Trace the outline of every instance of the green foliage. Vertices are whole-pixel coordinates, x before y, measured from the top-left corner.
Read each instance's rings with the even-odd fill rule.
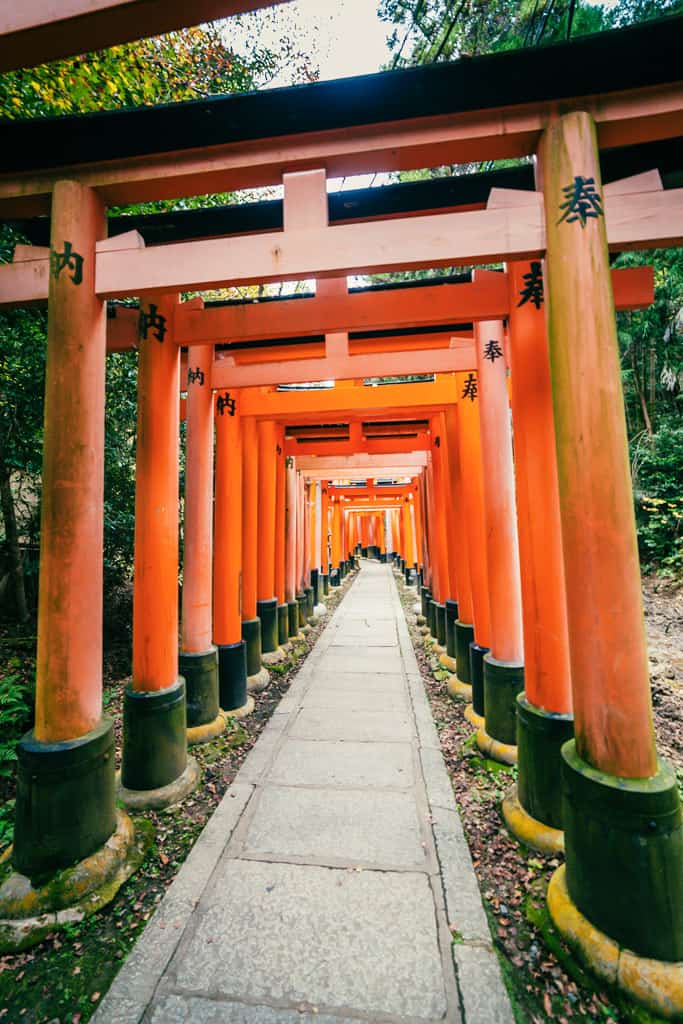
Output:
[[[21,735],[30,727],[32,717],[33,695],[31,687],[21,675],[17,673],[0,677],[0,778],[8,778],[13,775],[16,758],[16,744]]]
[[[660,428],[651,440],[642,434],[633,443],[634,484],[639,545],[642,563],[647,568],[659,568],[669,575],[683,575],[683,497],[679,483],[683,478],[683,426],[664,425]]]

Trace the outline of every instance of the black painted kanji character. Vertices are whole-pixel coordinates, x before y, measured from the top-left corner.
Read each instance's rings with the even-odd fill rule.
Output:
[[[596,218],[604,215],[601,203],[601,195],[596,191],[594,178],[585,178],[581,176],[575,176],[573,182],[562,189],[566,201],[559,206],[563,212],[557,223],[564,221],[571,223],[579,220],[583,229],[588,218]]]
[[[73,250],[71,241],[64,241],[64,251],[61,253],[54,250],[50,250],[50,271],[53,277],[58,278],[62,270],[66,268],[72,271],[71,279],[74,284],[78,285],[82,282],[83,276],[82,276],[84,257]]]
[[[188,367],[188,384],[198,382],[200,386],[204,386],[205,376],[204,372],[198,367],[194,370]]]
[[[144,340],[147,339],[149,331],[154,331],[153,335],[160,343],[163,342],[167,330],[166,323],[166,317],[158,312],[156,304],[149,304],[149,312],[144,312],[141,308],[139,316],[139,337]]]
[[[217,401],[217,411],[222,417],[226,412],[231,416],[235,416],[236,400],[230,397],[230,393],[226,391],[225,395],[219,395]]]
[[[517,305],[518,308],[529,302],[531,302],[539,310],[544,299],[543,286],[542,265],[540,261],[532,261],[530,271],[522,276],[525,283],[524,287],[520,291],[520,300]]]
[[[476,376],[471,371],[466,379],[461,398],[464,399],[468,398],[473,402],[477,397],[478,389]]]
[[[483,358],[493,362],[497,359],[503,357],[503,352],[498,342],[494,339],[487,341],[485,346]]]

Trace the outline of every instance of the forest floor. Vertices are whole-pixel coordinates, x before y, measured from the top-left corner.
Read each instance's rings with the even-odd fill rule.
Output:
[[[255,709],[246,719],[228,719],[228,728],[215,742],[190,748],[199,763],[203,780],[195,793],[179,805],[162,812],[148,812],[133,816],[136,822],[146,821],[153,838],[144,862],[107,907],[84,921],[49,934],[43,942],[22,953],[0,956],[0,1024],[85,1024],[91,1017],[139,935],[178,872],[208,820],[225,793],[277,705],[325,627],[346,588],[338,588],[323,599],[329,612],[312,628],[287,662],[270,668],[271,682],[267,689],[254,695]],[[117,750],[120,754],[123,694],[130,677],[114,678],[111,673],[129,660],[129,650],[109,649],[104,690],[104,712],[114,718]],[[6,782],[0,799],[13,800],[13,784]],[[8,652],[7,635],[0,631],[2,657]],[[11,659],[24,658],[22,643]],[[12,671],[18,673],[19,665],[13,664]]]
[[[553,931],[543,902],[547,880],[561,861],[528,851],[509,836],[500,814],[500,801],[517,771],[482,757],[474,742],[473,730],[463,715],[464,705],[450,700],[445,690],[445,677],[414,625],[414,591],[406,591],[399,585],[411,632],[494,936],[519,1024],[618,1022],[625,1024],[651,1024],[653,1018],[612,998],[583,970]],[[0,956],[0,1024],[86,1024],[241,765],[302,662],[300,658],[283,665],[265,692],[255,695],[256,711],[243,721],[231,720],[225,734],[214,743],[191,748],[202,769],[203,785],[179,807],[143,815],[155,832],[145,862],[108,907],[81,923],[50,935],[39,945],[21,954]],[[645,613],[649,639],[654,715],[660,753],[674,763],[683,785],[683,588],[653,577],[644,581]],[[0,658],[14,678],[32,678],[35,667],[32,631],[0,626]],[[104,696],[106,712],[115,718],[120,749],[121,708],[129,646],[109,650]],[[327,617],[308,635],[300,653],[306,655],[325,627]],[[11,809],[13,780],[1,779],[0,798]],[[331,591],[325,603],[332,612],[344,591]]]
[[[553,929],[545,904],[546,885],[563,858],[542,856],[514,840],[505,827],[500,808],[502,798],[515,780],[517,770],[484,757],[476,746],[474,730],[464,716],[465,703],[451,700],[444,685],[449,673],[443,670],[414,623],[415,593],[400,586],[406,616],[465,831],[492,932],[513,1003],[517,1024],[618,1022],[622,1024],[650,1024],[658,1019],[609,992],[584,970]],[[683,587],[649,578],[644,583],[645,618],[648,632],[655,727],[660,754],[674,764],[683,792]]]

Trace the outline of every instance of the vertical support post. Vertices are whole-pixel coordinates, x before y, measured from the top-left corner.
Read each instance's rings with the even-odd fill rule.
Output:
[[[214,559],[213,585],[214,589],[214,629],[213,638],[218,650],[220,707],[230,713],[248,712],[246,643],[242,638],[242,486],[243,464],[242,421],[240,410],[240,392],[218,394],[216,410],[216,441]]]
[[[320,602],[321,587],[320,582],[320,556],[322,541],[322,524],[321,520],[322,510],[321,485],[320,481],[312,481],[311,486],[311,585],[313,592],[313,600],[314,612]]]
[[[473,612],[467,530],[465,520],[465,509],[458,437],[458,405],[454,402],[447,407],[445,416],[449,474],[453,508],[457,511],[460,527],[458,531],[457,558],[457,601],[446,601],[446,633],[448,666],[454,673],[447,682],[448,693],[456,699],[472,700],[469,665],[469,644],[473,635]],[[464,670],[465,679],[460,679],[458,657],[460,648],[460,668]]]
[[[329,581],[329,547],[328,543],[329,535],[329,505],[328,480],[323,480],[321,486],[321,537],[320,560],[320,577],[323,597],[328,593]]]
[[[225,720],[220,714],[219,701],[217,648],[212,644],[213,450],[213,399],[211,380],[213,345],[189,346],[186,413],[186,444],[184,546],[181,635],[179,670],[186,683],[186,698],[188,742],[207,742],[225,730]]]
[[[626,429],[595,125],[588,113],[574,112],[550,121],[542,136],[539,153],[539,183],[544,192],[547,249],[546,306],[556,440],[576,740],[562,747],[565,808],[566,884],[570,899],[597,929],[640,956],[666,961],[683,961],[683,826],[676,780],[670,767],[656,758]],[[553,894],[564,881],[563,872],[550,883]]]
[[[19,741],[15,836],[11,862],[24,875],[51,873],[91,854],[109,838],[116,825],[114,785],[114,741],[112,721],[101,716],[102,666],[102,592],[104,421],[106,334],[106,306],[95,294],[95,243],[106,234],[106,216],[98,194],[74,181],[56,182],[52,198],[51,238],[44,427],[35,727]]]
[[[258,518],[257,547],[257,615],[261,622],[262,655],[278,651],[277,599],[275,595],[275,551],[277,452],[277,428],[273,420],[258,421],[257,431],[258,443]]]
[[[489,600],[481,450],[479,385],[477,373],[456,373],[458,401],[458,437],[465,524],[472,599],[473,628],[459,619],[456,628],[456,655],[458,680],[472,685],[472,704],[466,712],[470,721],[479,727],[484,723],[483,657],[490,649],[490,607]]]
[[[289,629],[288,611],[286,593],[286,476],[284,446],[284,427],[278,425],[276,429],[276,493],[275,500],[276,506],[275,525],[275,594],[277,601],[278,633],[278,644],[282,647],[288,643]]]
[[[297,511],[298,501],[297,474],[293,457],[289,456],[285,460],[286,494],[285,539],[286,557],[286,590],[285,595],[288,608],[288,638],[293,639],[299,636],[299,618],[297,596],[297,528],[298,524]]]
[[[257,614],[259,537],[259,442],[256,419],[250,416],[242,420],[242,633],[246,646],[247,658],[248,690],[254,692],[265,688],[269,681],[269,674],[262,664],[262,644],[261,621]]]
[[[550,370],[543,298],[542,263],[513,263],[508,267],[511,394],[515,451],[515,472],[523,615],[525,692],[518,696],[517,723],[518,769],[517,792],[504,800],[503,809],[509,826],[516,835],[516,800],[529,819],[524,822],[531,835],[548,836],[556,848],[563,838],[550,832],[562,829],[561,784],[561,747],[573,734],[566,600]],[[539,830],[533,822],[542,822],[544,829]]]
[[[491,629],[491,651],[484,656],[484,697],[486,725],[479,730],[478,742],[492,757],[516,762],[516,698],[524,686],[521,595],[512,449],[512,440],[504,349],[503,321],[478,321],[473,329],[479,379],[481,448]],[[482,272],[474,271],[476,280]]]
[[[179,297],[159,292],[145,297],[140,306],[140,344],[138,370],[138,427],[137,431],[133,619],[133,660],[132,685],[125,693],[122,780],[126,802],[135,807],[176,801],[178,784],[189,791],[199,778],[193,762],[187,762],[185,685],[178,673],[178,541],[179,386],[180,356],[175,340],[174,321]]]

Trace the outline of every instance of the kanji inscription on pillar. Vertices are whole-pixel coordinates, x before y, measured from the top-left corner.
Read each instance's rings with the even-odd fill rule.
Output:
[[[146,340],[150,331],[155,339],[162,343],[167,330],[165,315],[159,313],[156,304],[150,304],[148,312],[140,310],[138,329],[140,338]]]
[[[540,309],[544,299],[543,286],[542,265],[540,261],[532,261],[530,271],[523,275],[524,286],[520,291],[520,300],[517,305],[517,309],[530,301],[536,309]]]
[[[205,381],[205,372],[198,367],[195,369],[188,368],[188,384],[197,383],[201,386],[203,386]]]
[[[562,191],[566,200],[560,204],[560,210],[563,211],[557,223],[561,224],[564,220],[568,223],[579,221],[583,230],[589,218],[597,218],[604,215],[600,193],[595,189],[595,179],[591,177],[575,176],[572,183],[563,187]]]
[[[52,249],[50,250],[50,273],[57,280],[62,270],[67,269],[71,271],[71,281],[76,285],[81,284],[83,279],[83,271],[84,257],[80,254],[74,251],[71,241],[64,241],[64,252],[58,252]]]
[[[462,399],[468,399],[473,402],[477,397],[478,391],[478,387],[476,375],[474,373],[470,372],[466,378],[461,396]]]
[[[233,416],[235,415],[236,407],[236,400],[230,396],[230,392],[227,392],[223,395],[219,395],[217,399],[216,406],[218,414],[222,416],[226,414]]]
[[[503,352],[497,340],[492,339],[486,342],[484,349],[483,358],[492,362],[492,364],[496,360],[503,357]]]

